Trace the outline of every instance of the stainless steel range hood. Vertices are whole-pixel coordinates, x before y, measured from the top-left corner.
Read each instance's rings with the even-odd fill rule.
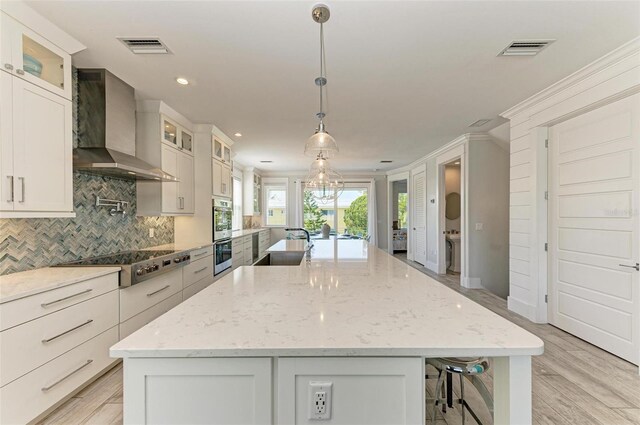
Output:
[[[74,149],[73,158],[74,169],[81,170],[96,174],[129,179],[177,182],[177,178],[135,156],[135,106],[134,89],[105,69],[78,69],[78,147]]]

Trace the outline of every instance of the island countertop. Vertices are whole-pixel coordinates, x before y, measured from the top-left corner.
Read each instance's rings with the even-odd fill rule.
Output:
[[[110,353],[114,357],[251,357],[292,356],[413,356],[436,357],[537,355],[543,353],[543,342],[539,338],[379,249],[361,240],[315,240],[310,262],[303,261],[299,266],[242,266],[113,346]],[[300,251],[304,244],[280,242],[269,248],[271,252],[286,250]]]

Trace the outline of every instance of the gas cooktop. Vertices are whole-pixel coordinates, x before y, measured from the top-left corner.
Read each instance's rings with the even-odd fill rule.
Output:
[[[120,279],[120,286],[130,286],[144,281],[162,273],[189,264],[190,260],[190,251],[164,250],[133,250],[96,257],[92,257],[66,263],[59,264],[54,267],[80,267],[103,266],[121,266]]]

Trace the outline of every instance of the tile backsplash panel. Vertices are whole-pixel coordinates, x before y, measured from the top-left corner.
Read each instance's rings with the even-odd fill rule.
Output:
[[[74,172],[74,203],[76,218],[10,219],[0,219],[0,275],[58,264],[83,258],[170,243],[174,242],[174,217],[136,217],[136,185],[134,181],[125,180]],[[110,207],[95,207],[96,196],[109,199],[124,200],[130,203],[125,215],[118,214],[114,216],[109,215]],[[155,238],[149,238],[149,228],[155,228]]]

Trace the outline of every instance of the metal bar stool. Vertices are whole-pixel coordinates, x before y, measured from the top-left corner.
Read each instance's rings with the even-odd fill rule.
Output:
[[[458,374],[460,379],[460,398],[455,401],[461,405],[462,425],[465,425],[465,407],[477,423],[483,425],[476,414],[471,408],[464,398],[464,382],[465,378],[469,380],[478,391],[488,408],[493,419],[493,401],[492,396],[484,384],[478,377],[489,369],[490,364],[487,358],[427,358],[426,363],[434,367],[438,370],[438,378],[435,390],[435,395],[432,413],[431,417],[432,423],[435,423],[436,412],[438,405],[442,405],[442,413],[446,412],[446,406],[452,407],[452,380],[447,378],[446,399],[445,396],[445,378],[453,374]],[[437,396],[440,390],[442,393],[442,397]],[[430,378],[427,374],[426,378]]]

